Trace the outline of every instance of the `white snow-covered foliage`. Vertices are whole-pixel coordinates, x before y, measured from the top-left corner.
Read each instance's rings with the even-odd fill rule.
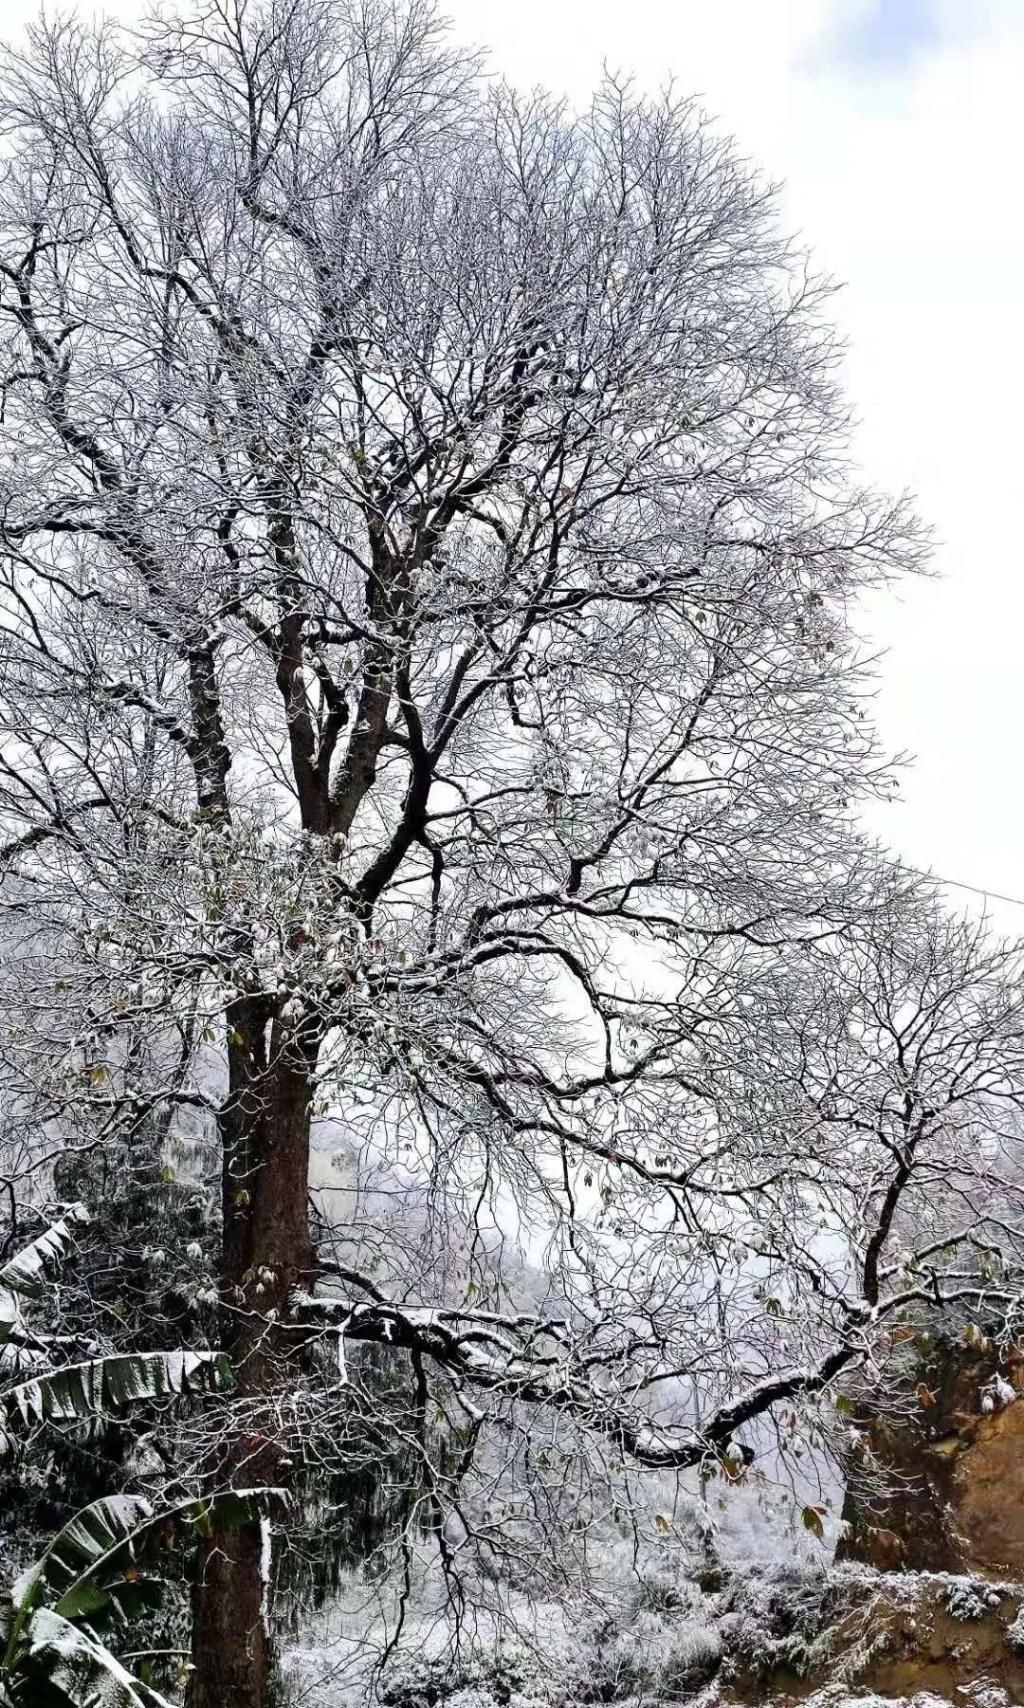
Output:
[[[954,1708],[948,1699],[929,1691],[920,1691],[908,1696],[891,1697],[872,1692],[851,1691],[847,1685],[837,1684],[811,1693],[800,1699],[804,1708]],[[1007,1693],[1000,1691],[991,1703],[979,1704],[979,1708],[1008,1708],[1009,1699]],[[956,1708],[963,1708],[961,1699]]]
[[[997,1370],[981,1392],[981,1410],[989,1414],[1012,1403],[1019,1397],[1016,1388]]]
[[[10,1290],[25,1296],[36,1297],[42,1292],[45,1279],[56,1271],[66,1258],[74,1239],[74,1228],[88,1225],[89,1213],[82,1204],[76,1204],[66,1208],[63,1214],[29,1244],[0,1265],[0,1296]]]
[[[946,1603],[950,1614],[956,1619],[966,1622],[982,1619],[986,1614],[1000,1605],[1000,1596],[998,1591],[981,1581],[964,1578],[951,1581]]]
[[[49,1609],[42,1609],[34,1617],[31,1630],[30,1660],[45,1669],[45,1675],[72,1708],[174,1708],[173,1704],[156,1690],[131,1674],[110,1651],[88,1633]]]
[[[1020,1587],[945,1573],[881,1574],[865,1566],[778,1562],[768,1567],[703,1572],[698,1583],[677,1560],[629,1574],[619,1561],[605,1580],[604,1599],[568,1620],[564,1604],[511,1599],[502,1618],[475,1603],[466,1608],[460,1638],[453,1645],[441,1598],[420,1578],[407,1611],[409,1643],[376,1674],[370,1655],[378,1653],[365,1587],[354,1579],[343,1589],[341,1603],[309,1638],[286,1653],[286,1670],[312,1708],[334,1708],[361,1700],[373,1675],[386,1708],[526,1708],[530,1703],[550,1708],[593,1708],[602,1703],[689,1701],[710,1708],[731,1702],[773,1701],[801,1680],[816,1708],[873,1708],[886,1699],[850,1684],[879,1662],[910,1659],[907,1643],[920,1642],[923,1665],[936,1618],[988,1619],[986,1654],[1008,1614],[1020,1602]],[[979,1673],[957,1685],[953,1701],[961,1708],[1005,1708],[1010,1699],[1003,1681]],[[944,1699],[922,1691],[904,1700],[918,1708],[933,1708]],[[1002,1638],[1011,1652],[1019,1626],[1009,1624]]]
[[[702,1563],[700,1551],[652,1547],[637,1554],[605,1537],[587,1595],[574,1611],[554,1595],[541,1599],[510,1591],[489,1602],[485,1585],[472,1592],[465,1613],[453,1622],[442,1584],[423,1554],[404,1617],[402,1645],[384,1667],[379,1689],[386,1708],[431,1708],[469,1691],[485,1694],[489,1703],[528,1700],[559,1708],[568,1703],[591,1704],[629,1699],[667,1701],[694,1696],[733,1662],[760,1676],[785,1663],[797,1668],[819,1634],[827,1612],[828,1577],[811,1563],[733,1575]],[[394,1629],[393,1614],[356,1574],[344,1583],[338,1599],[284,1655],[285,1667],[320,1708],[361,1696]]]
[[[3,1708],[36,1708],[37,1702],[57,1700],[71,1708],[166,1708],[165,1698],[125,1666],[105,1640],[110,1630],[137,1629],[137,1617],[168,1588],[160,1568],[173,1538],[193,1539],[219,1514],[229,1514],[232,1522],[269,1522],[269,1512],[281,1509],[280,1489],[252,1488],[154,1506],[141,1496],[122,1494],[100,1498],[79,1512],[55,1534],[42,1554],[9,1585],[0,1609],[0,1698]]]
[[[985,1675],[981,1675],[967,1684],[959,1687],[958,1696],[975,1708],[1009,1708],[1014,1699],[1007,1689]]]
[[[176,1349],[171,1351],[112,1355],[53,1370],[0,1392],[0,1457],[11,1450],[17,1432],[24,1433],[36,1425],[46,1423],[75,1424],[112,1415],[121,1407],[145,1400],[157,1401],[218,1390],[230,1381],[230,1366],[225,1356],[219,1352]]]
[[[794,1562],[774,1564],[757,1573],[740,1572],[728,1582],[716,1612],[730,1671],[754,1678],[767,1678],[779,1668],[801,1676],[828,1655],[831,1620],[837,1598],[833,1581],[823,1565]]]
[[[0,1267],[0,1345],[13,1341],[30,1353],[39,1347],[38,1334],[29,1331],[23,1313],[26,1302],[40,1297],[45,1279],[54,1275],[66,1258],[74,1243],[74,1230],[87,1224],[90,1216],[83,1205],[75,1204],[65,1208],[64,1212],[27,1245],[10,1256]]]

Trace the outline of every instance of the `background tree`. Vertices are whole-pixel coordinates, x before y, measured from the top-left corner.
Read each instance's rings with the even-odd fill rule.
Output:
[[[767,1122],[777,1029],[757,1048],[757,998],[781,958],[898,905],[901,888],[853,834],[852,803],[889,781],[865,716],[866,675],[846,615],[859,588],[919,562],[920,538],[905,508],[875,501],[851,476],[823,282],[776,230],[771,195],[684,101],[646,103],[609,81],[584,115],[482,83],[474,60],[447,47],[431,10],[271,1],[174,12],[136,34],[45,24],[4,65],[2,231],[3,858],[11,919],[33,921],[8,975],[24,1164],[140,1146],[200,1109],[216,1124],[219,1180],[218,1339],[239,1370],[233,1432],[210,1452],[210,1480],[266,1484],[318,1475],[327,1344],[386,1341],[411,1370],[422,1457],[429,1408],[460,1415],[470,1451],[490,1414],[537,1403],[649,1466],[694,1466],[779,1400],[819,1391],[868,1346],[864,1331],[890,1301],[802,1294],[807,1360],[793,1362],[763,1310],[756,1357],[737,1356],[740,1309],[723,1310],[707,1269],[774,1217],[772,1267],[801,1274],[817,1177],[794,1143],[807,1112]],[[307,1196],[311,1120],[320,1111],[423,1180],[468,1237],[390,1244],[386,1224],[356,1243],[372,1265],[337,1263],[326,1300]],[[260,1527],[213,1525],[197,1589],[191,1702],[259,1708],[270,1691],[271,1645]],[[501,1237],[544,1255],[545,1295],[519,1310],[494,1261]],[[668,1382],[708,1394],[698,1420],[667,1427]],[[357,1402],[334,1357],[331,1380],[344,1418]]]

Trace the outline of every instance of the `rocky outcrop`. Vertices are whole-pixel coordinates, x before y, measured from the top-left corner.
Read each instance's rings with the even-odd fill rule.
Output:
[[[777,1708],[835,1697],[858,1700],[866,1695],[903,1700],[926,1695],[935,1700],[987,1708],[1024,1702],[1024,1586],[940,1573],[881,1574],[864,1567],[836,1568],[818,1578],[767,1574],[764,1578],[736,1577],[731,1588],[735,1612],[719,1616],[724,1655],[716,1697],[719,1706],[771,1702]]]
[[[952,1456],[951,1503],[956,1529],[962,1540],[966,1563],[974,1571],[991,1571],[1024,1578],[1024,1398],[1017,1398],[992,1415],[980,1417],[971,1439]]]
[[[1024,1351],[998,1352],[988,1343],[925,1342],[903,1408],[886,1411],[858,1409],[855,1419],[862,1446],[853,1464],[843,1512],[846,1534],[836,1558],[860,1561],[882,1570],[967,1572],[995,1578],[1024,1578]]]

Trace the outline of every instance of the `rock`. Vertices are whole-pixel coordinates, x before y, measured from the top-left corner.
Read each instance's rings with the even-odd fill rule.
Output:
[[[973,1441],[956,1457],[953,1473],[951,1495],[952,1516],[962,1541],[964,1560],[970,1570],[1024,1578],[1024,1399],[1018,1398],[995,1413],[981,1417]]]
[[[999,1578],[1024,1577],[1024,1359],[1018,1349],[1001,1358],[993,1346],[930,1341],[916,1368],[918,1402],[891,1416],[857,1405],[857,1429],[869,1447],[870,1479],[853,1464],[843,1514],[846,1533],[837,1550],[837,1559],[860,1561],[881,1570],[964,1572]]]

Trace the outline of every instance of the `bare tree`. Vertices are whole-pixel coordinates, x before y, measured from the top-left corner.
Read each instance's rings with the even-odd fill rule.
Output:
[[[1018,1139],[1024,1082],[1024,1044],[1021,945],[994,941],[981,921],[946,916],[929,885],[921,884],[892,911],[883,909],[782,967],[769,968],[749,999],[771,1074],[734,1059],[729,1107],[747,1101],[746,1130],[773,1126],[790,1166],[766,1188],[777,1204],[775,1261],[788,1314],[811,1324],[817,1336],[835,1311],[826,1339],[835,1337],[852,1300],[863,1318],[867,1367],[878,1371],[893,1343],[907,1343],[910,1326],[940,1312],[1002,1324],[1005,1334],[1019,1333],[1022,1214]]]
[[[223,1159],[220,1337],[239,1370],[239,1423],[209,1475],[277,1486],[322,1408],[309,1391],[313,1338],[387,1341],[442,1378],[476,1430],[487,1404],[541,1404],[648,1466],[694,1466],[780,1400],[822,1391],[868,1344],[864,1332],[895,1299],[866,1285],[889,1236],[887,1197],[848,1135],[842,1164],[861,1185],[863,1284],[821,1298],[810,1285],[806,1205],[831,1150],[797,1141],[833,1118],[788,1066],[812,973],[794,974],[763,1036],[761,1001],[783,953],[806,970],[815,944],[897,904],[903,880],[885,880],[850,826],[854,800],[889,785],[863,706],[869,680],[846,616],[857,589],[918,563],[922,542],[905,507],[877,502],[851,475],[823,282],[775,229],[772,196],[684,101],[648,104],[609,80],[583,116],[482,84],[475,61],[448,48],[429,8],[219,3],[129,32],[45,24],[4,64],[2,230],[3,858],[8,909],[34,923],[8,975],[19,1108],[34,1110],[35,1151],[125,1144],[144,1122],[207,1109]],[[329,1113],[440,1192],[471,1237],[409,1257],[374,1229],[375,1273],[314,1249],[307,1196],[311,1119]],[[261,1529],[213,1523],[197,1590],[191,1703],[257,1708],[267,1700],[271,1653]],[[746,1236],[762,1275],[779,1264],[809,1300],[805,1359],[791,1359],[762,1304],[757,1355],[748,1316],[706,1277]],[[495,1292],[493,1241],[517,1232],[545,1254],[551,1296],[526,1311]],[[708,1389],[699,1426],[669,1427],[661,1397],[671,1382]],[[786,1080],[785,1117],[765,1119]],[[733,1289],[753,1286],[740,1254]]]

